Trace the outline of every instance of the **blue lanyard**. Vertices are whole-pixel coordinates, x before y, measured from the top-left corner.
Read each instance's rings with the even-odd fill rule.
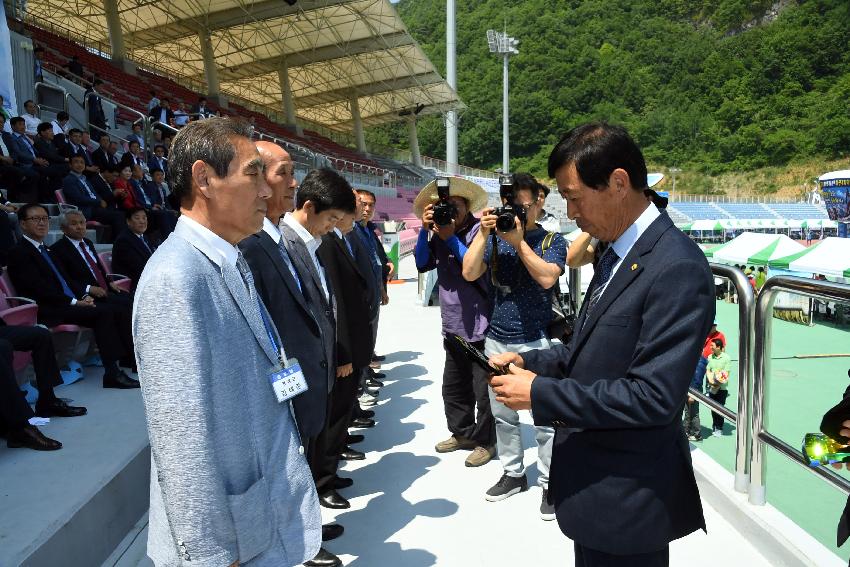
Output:
[[[258,296],[257,300],[260,313],[262,320],[273,350],[278,356],[281,363],[285,363],[285,361],[282,346],[279,346],[272,328],[271,323],[268,319],[265,308],[264,307]]]

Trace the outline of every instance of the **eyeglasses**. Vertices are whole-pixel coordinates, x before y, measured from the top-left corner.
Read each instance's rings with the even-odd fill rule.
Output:
[[[25,220],[32,221],[36,223],[45,223],[49,221],[49,217],[47,216],[32,216],[34,217],[29,217],[25,219],[22,220]]]

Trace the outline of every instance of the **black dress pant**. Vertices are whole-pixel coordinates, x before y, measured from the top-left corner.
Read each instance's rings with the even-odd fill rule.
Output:
[[[12,351],[31,352],[33,367],[35,371],[36,385],[39,395],[39,405],[46,404],[56,399],[52,389],[62,383],[57,362],[50,331],[42,327],[36,326],[11,326],[1,325],[0,330],[0,356],[4,361],[7,357],[11,365]]]
[[[330,400],[325,427],[319,434],[316,439],[313,458],[310,463],[318,494],[320,494],[331,488],[331,484],[337,472],[339,457],[345,446],[346,438],[357,400],[357,391],[359,383],[359,378],[364,369],[355,369],[351,375],[343,378],[337,378],[333,390],[329,396]]]
[[[117,325],[117,331],[125,354],[122,358],[123,361],[134,364],[135,360],[134,342],[132,336],[132,309],[133,295],[129,293],[119,293],[110,291],[104,299],[96,299],[95,302],[99,307],[112,309],[115,313],[115,317]]]
[[[719,389],[718,391],[713,393],[709,390],[708,397],[725,406],[725,403],[729,392],[725,389]],[[723,430],[724,418],[720,413],[712,411],[712,430]]]
[[[108,370],[123,357],[132,355],[132,352],[127,352],[121,340],[122,333],[117,310],[113,306],[96,304],[92,306],[64,306],[60,307],[52,306],[47,307],[39,306],[39,321],[49,326],[55,326],[61,324],[72,324],[92,328],[95,337],[95,341],[105,368]]]
[[[12,362],[14,350],[27,350],[22,346],[13,346],[13,342],[4,338],[0,340],[0,431],[15,430],[23,428],[34,414],[17,382]],[[5,327],[0,327],[4,336],[15,336],[15,343],[25,344],[32,340],[32,336],[28,339],[18,332],[7,333],[8,329],[28,329],[24,327]],[[38,385],[41,397],[42,388],[53,398],[52,385],[47,384],[51,381],[44,376],[45,380],[40,379]],[[30,327],[34,329],[45,330],[38,327]],[[49,332],[47,332],[49,342]]]
[[[7,264],[8,253],[15,244],[15,239],[12,222],[6,211],[0,210],[0,265],[6,266]]]
[[[575,567],[669,567],[669,546],[657,551],[642,554],[624,555],[618,555],[610,554],[585,547],[574,542],[575,558]]]
[[[488,392],[488,376],[485,370],[470,362],[463,352],[455,348],[444,340],[444,348],[446,355],[443,378],[442,392],[448,428],[453,435],[462,436],[475,441],[481,446],[487,447],[495,445],[495,421],[491,411]],[[481,350],[484,348],[484,340],[470,344]]]

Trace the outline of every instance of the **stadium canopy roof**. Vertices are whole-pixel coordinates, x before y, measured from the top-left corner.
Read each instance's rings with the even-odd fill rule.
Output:
[[[297,117],[341,131],[351,130],[353,120],[348,101],[357,96],[364,127],[401,119],[399,113],[409,113],[420,106],[423,115],[465,107],[409,33],[389,0],[300,0],[291,5],[283,0],[117,0],[127,58],[147,67],[187,81],[192,86],[206,82],[200,34],[208,32],[214,55],[222,94],[283,111],[282,92],[278,72],[286,61]],[[49,29],[60,26],[68,29],[78,42],[101,46],[108,53],[109,39],[104,3],[87,0],[26,0],[27,17]]]

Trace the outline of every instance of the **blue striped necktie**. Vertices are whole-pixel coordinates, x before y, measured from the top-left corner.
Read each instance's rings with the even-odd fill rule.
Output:
[[[75,299],[75,295],[68,285],[65,279],[59,271],[57,267],[52,260],[46,246],[42,244],[39,247],[39,251],[52,270],[62,286],[63,292],[69,299]]]
[[[614,251],[613,247],[609,247],[600,259],[589,287],[590,295],[584,321],[586,322],[595,306],[598,302],[607,286],[606,285],[612,274],[613,269],[620,257]]]

